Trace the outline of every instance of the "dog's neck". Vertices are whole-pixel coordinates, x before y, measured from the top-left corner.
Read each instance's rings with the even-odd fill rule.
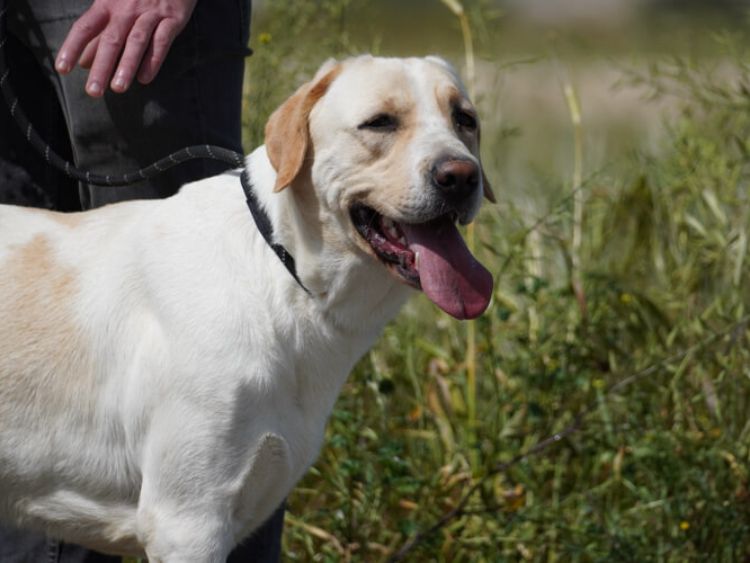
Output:
[[[321,204],[309,178],[309,171],[303,171],[299,182],[280,192],[272,191],[277,175],[267,156],[265,147],[261,146],[248,156],[248,165],[252,175],[251,179],[259,204],[268,215],[273,229],[274,241],[283,245],[294,258],[298,277],[311,294],[307,296],[289,273],[287,280],[295,286],[300,299],[312,299],[320,312],[336,327],[347,332],[373,331],[377,334],[398,312],[412,291],[392,277],[380,263],[365,254],[352,242],[340,242],[347,237],[331,236],[331,230],[347,231],[348,225],[338,224],[336,215],[321,209]]]

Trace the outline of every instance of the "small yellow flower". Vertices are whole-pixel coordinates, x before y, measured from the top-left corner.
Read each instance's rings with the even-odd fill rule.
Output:
[[[600,378],[597,378],[592,381],[592,385],[595,389],[599,390],[604,388],[605,384],[604,380]]]
[[[687,521],[681,521],[679,525],[680,529],[684,531],[687,531],[690,527],[690,523]]]
[[[262,32],[259,36],[259,40],[261,44],[266,44],[270,43],[272,39],[272,35],[270,33],[266,32]]]
[[[625,292],[620,295],[620,302],[626,305],[630,304],[633,300],[633,296],[630,294],[626,292]]]

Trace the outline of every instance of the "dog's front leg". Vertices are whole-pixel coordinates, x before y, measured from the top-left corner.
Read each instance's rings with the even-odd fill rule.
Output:
[[[150,563],[224,563],[235,542],[232,526],[231,500],[237,485],[233,483],[242,472],[242,465],[236,452],[226,451],[226,434],[231,431],[226,422],[213,417],[200,406],[180,404],[178,399],[163,405],[151,420],[141,458],[142,482],[138,501],[137,520],[138,537],[146,552]]]
[[[189,479],[182,484],[186,489],[178,495],[172,486],[165,487],[161,476],[144,475],[137,516],[138,537],[145,549],[149,563],[224,563],[235,542],[227,507],[227,499],[216,491],[207,489],[206,483]]]
[[[235,544],[265,521],[286,495],[292,483],[289,446],[284,438],[273,432],[250,432],[248,428],[227,428],[208,417],[193,416],[190,421],[177,424],[162,412],[146,448],[143,467],[143,477],[137,515],[138,537],[145,549],[150,563],[224,563]]]
[[[183,510],[171,510],[161,506],[157,511],[152,506],[138,513],[139,529],[143,531],[139,535],[144,544],[149,563],[224,563],[234,544],[234,540],[227,522],[216,514],[210,515],[208,510],[204,510],[199,513],[188,513]]]

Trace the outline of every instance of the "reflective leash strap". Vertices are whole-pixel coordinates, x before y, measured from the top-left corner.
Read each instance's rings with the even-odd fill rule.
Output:
[[[0,89],[12,116],[24,134],[25,138],[49,164],[69,177],[88,184],[110,187],[124,186],[152,178],[177,165],[193,159],[209,159],[224,162],[235,168],[241,168],[241,184],[246,197],[247,204],[259,231],[267,243],[301,288],[310,296],[310,292],[303,284],[297,274],[294,259],[284,246],[273,242],[273,229],[268,215],[260,206],[252,188],[243,154],[222,147],[206,144],[186,147],[167,156],[142,169],[119,175],[103,175],[81,170],[61,157],[39,135],[20,106],[17,98],[11,87],[9,78],[10,72],[6,57],[8,0],[0,0]]]

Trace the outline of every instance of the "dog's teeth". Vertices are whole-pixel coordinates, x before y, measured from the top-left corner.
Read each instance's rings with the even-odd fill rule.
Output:
[[[383,218],[382,223],[383,230],[387,234],[390,239],[395,240],[401,240],[401,236],[398,230],[394,221],[388,218]]]

